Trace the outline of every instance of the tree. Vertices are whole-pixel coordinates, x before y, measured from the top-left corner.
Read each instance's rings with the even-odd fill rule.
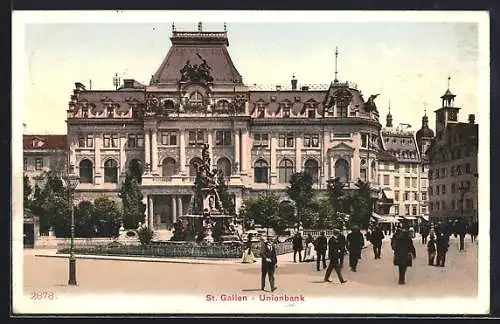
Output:
[[[226,181],[224,177],[224,173],[218,171],[217,176],[217,185],[216,190],[220,199],[223,210],[223,213],[234,216],[236,215],[234,203],[233,198],[229,193],[228,188]]]
[[[80,237],[91,237],[95,236],[95,226],[96,226],[95,222],[96,218],[94,216],[94,207],[92,201],[81,201],[76,208],[75,213],[75,236]]]
[[[371,205],[372,201],[370,183],[359,180],[356,184],[357,189],[350,195],[349,200],[351,208],[351,217],[350,221],[351,225],[357,225],[363,228],[367,228],[371,215]]]
[[[138,223],[143,221],[146,208],[146,205],[142,202],[143,196],[140,186],[135,176],[127,174],[127,175],[120,189],[119,196],[121,198],[123,207],[123,226],[129,229],[137,227]]]
[[[116,236],[119,230],[122,217],[121,213],[116,202],[112,200],[106,196],[99,196],[94,201],[94,217],[92,222],[95,223],[97,231],[96,234],[97,236],[108,237]]]
[[[240,215],[248,225],[252,220],[255,224],[259,224],[273,229],[278,234],[282,233],[287,226],[286,222],[279,217],[279,197],[272,193],[267,193],[265,194],[261,194],[256,198],[250,198],[244,201],[240,211]]]
[[[310,214],[310,205],[314,195],[313,188],[312,190],[313,181],[312,177],[308,173],[304,172],[299,172],[293,174],[290,181],[290,186],[288,186],[286,191],[289,197],[295,202],[297,210],[297,218],[296,222],[301,221],[305,227],[306,226],[305,222],[310,222],[310,219],[307,219]]]
[[[333,213],[341,212],[345,212],[345,206],[343,198],[345,198],[345,184],[340,181],[340,178],[336,177],[327,181],[327,190],[329,199],[332,209]]]
[[[31,198],[30,200],[31,195],[33,192],[30,182],[29,177],[26,175],[24,175],[23,178],[23,191],[24,201],[23,199],[24,204],[24,208],[30,208]]]

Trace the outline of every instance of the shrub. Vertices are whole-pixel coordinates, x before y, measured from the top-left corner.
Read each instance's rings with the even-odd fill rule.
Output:
[[[138,231],[139,240],[142,245],[148,245],[151,241],[153,237],[154,231],[150,229],[147,227],[141,227]]]

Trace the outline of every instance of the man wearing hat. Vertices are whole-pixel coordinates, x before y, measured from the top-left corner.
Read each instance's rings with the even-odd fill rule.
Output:
[[[351,231],[347,236],[346,241],[347,249],[349,252],[349,265],[352,271],[356,272],[358,262],[361,257],[361,251],[364,246],[364,239],[359,227],[360,226],[354,225]]]
[[[277,258],[276,249],[273,243],[271,237],[267,237],[264,241],[261,253],[262,260],[261,261],[261,290],[265,290],[265,285],[266,275],[268,275],[271,289],[271,291],[275,291],[277,288],[275,285],[275,278],[274,276],[277,265]]]
[[[320,271],[320,267],[321,261],[322,260],[324,270],[327,267],[326,262],[327,241],[324,230],[322,231],[319,237],[315,240],[314,244],[317,255],[317,271]]]
[[[337,229],[333,229],[333,236],[329,239],[328,244],[328,253],[330,261],[327,269],[325,274],[324,281],[327,282],[331,282],[329,278],[333,269],[335,269],[336,275],[337,273],[338,278],[341,283],[345,283],[346,281],[343,277],[341,272],[340,261],[341,255],[343,255],[344,251],[342,243],[340,240],[340,231]]]

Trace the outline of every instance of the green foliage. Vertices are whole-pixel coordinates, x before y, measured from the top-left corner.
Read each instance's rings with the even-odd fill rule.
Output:
[[[140,227],[138,230],[138,234],[140,242],[143,245],[148,245],[151,241],[153,237],[154,233],[155,232],[147,227]]]
[[[100,196],[102,197],[97,197],[94,201],[94,216],[96,220],[96,235],[106,237],[117,236],[121,223],[121,212],[116,202],[112,200],[105,196]]]
[[[24,200],[23,200],[25,209],[30,207],[31,200],[30,197],[33,192],[30,182],[29,177],[26,175],[24,175],[23,178],[23,192]]]
[[[120,189],[119,196],[122,200],[123,214],[123,223],[124,227],[129,229],[137,227],[138,223],[143,221],[146,208],[146,205],[142,202],[143,196],[140,186],[135,176],[131,175],[127,175]]]
[[[344,212],[347,208],[345,200],[346,196],[345,189],[345,183],[340,182],[340,178],[336,177],[327,181],[327,190],[330,203],[332,208],[332,212]]]
[[[372,203],[370,184],[366,182],[360,180],[356,183],[357,189],[351,193],[348,199],[351,213],[350,226],[354,225],[358,225],[362,228],[367,228],[371,215],[371,201]]]
[[[75,210],[75,237],[92,237],[96,235],[95,229],[96,229],[98,219],[95,216],[94,207],[92,201],[81,201],[78,205]]]
[[[228,188],[226,181],[222,172],[217,173],[218,180],[216,189],[222,204],[224,214],[231,215],[233,216],[236,215],[234,203],[233,198],[229,193]]]
[[[245,201],[244,202],[240,211],[240,216],[244,219],[247,226],[244,227],[248,228],[249,221],[254,221],[255,224],[259,224],[265,227],[273,228],[277,234],[282,233],[287,226],[286,221],[282,220],[279,215],[279,197],[272,193],[265,192],[265,194],[261,194],[256,198],[250,198]]]
[[[306,172],[299,172],[293,174],[290,181],[290,185],[288,186],[286,191],[289,197],[295,202],[297,210],[297,218],[295,222],[301,221],[305,228],[308,223],[312,222],[311,208],[310,204],[314,196],[313,188],[312,190],[313,181],[312,177]]]

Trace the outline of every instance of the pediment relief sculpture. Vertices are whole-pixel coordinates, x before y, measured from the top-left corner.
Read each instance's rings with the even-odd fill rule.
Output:
[[[180,81],[183,82],[206,83],[213,82],[213,77],[209,74],[211,74],[212,68],[208,64],[206,60],[198,53],[195,53],[202,62],[200,65],[194,64],[193,66],[190,62],[190,60],[187,60],[185,65],[180,71],[181,76]]]

